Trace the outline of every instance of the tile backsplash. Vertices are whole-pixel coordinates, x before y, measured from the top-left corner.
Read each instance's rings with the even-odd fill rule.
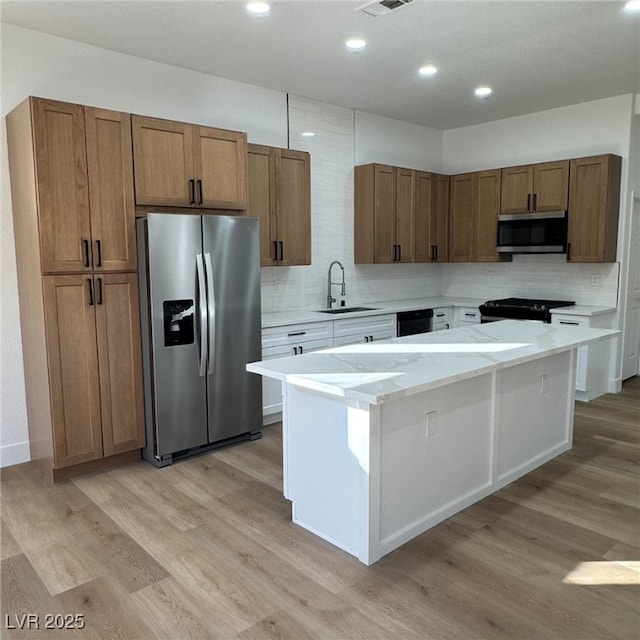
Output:
[[[492,299],[512,296],[521,297],[574,300],[578,303],[602,306],[617,306],[618,264],[567,264],[565,255],[517,255],[509,263],[471,263],[355,265],[353,254],[354,112],[349,109],[289,95],[289,125],[288,138],[290,148],[309,151],[311,155],[312,264],[308,266],[262,268],[262,312],[323,308],[326,304],[327,269],[333,260],[339,260],[345,266],[346,304],[353,305],[382,300],[396,300],[444,295]],[[303,137],[301,132],[314,132],[314,137]],[[340,269],[334,269],[334,280],[341,276]],[[334,297],[340,289],[334,286]]]
[[[443,266],[441,293],[448,296],[472,296],[489,300],[507,297],[521,297],[547,299],[575,300],[577,304],[617,307],[618,263],[596,264],[567,264],[565,255],[515,255],[513,262],[497,263],[471,263],[449,264]]]

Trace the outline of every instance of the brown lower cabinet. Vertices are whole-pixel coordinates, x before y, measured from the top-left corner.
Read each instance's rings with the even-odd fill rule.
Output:
[[[88,275],[83,274],[43,276],[44,304],[50,391],[54,460],[53,469],[63,468],[144,447],[144,431],[137,276],[133,273]]]

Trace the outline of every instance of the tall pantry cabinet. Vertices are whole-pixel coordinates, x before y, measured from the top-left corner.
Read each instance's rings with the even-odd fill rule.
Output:
[[[135,220],[130,115],[121,113],[31,97],[19,105],[6,117],[16,249],[31,458],[50,458],[54,479],[64,478],[77,472],[139,457],[139,450],[144,444],[140,339],[135,240]]]

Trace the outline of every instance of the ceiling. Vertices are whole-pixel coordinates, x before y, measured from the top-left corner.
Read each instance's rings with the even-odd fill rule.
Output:
[[[242,1],[56,1],[1,1],[0,18],[4,22],[148,59],[409,122],[445,130],[628,93],[640,93],[640,15],[623,12],[624,2],[572,0],[439,1],[417,0],[382,17],[373,18],[354,11],[366,0],[272,0],[272,11],[266,18],[249,17]],[[356,54],[346,51],[344,41],[349,36],[365,36],[369,46]],[[476,99],[472,93],[478,84],[489,84],[495,93],[487,100]],[[432,78],[419,78],[417,68],[432,61],[440,71]]]

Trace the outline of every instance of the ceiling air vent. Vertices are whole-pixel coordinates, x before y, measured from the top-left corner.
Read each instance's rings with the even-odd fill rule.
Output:
[[[357,8],[355,12],[360,12],[373,17],[380,17],[386,15],[392,11],[400,8],[408,4],[413,0],[374,0]]]

